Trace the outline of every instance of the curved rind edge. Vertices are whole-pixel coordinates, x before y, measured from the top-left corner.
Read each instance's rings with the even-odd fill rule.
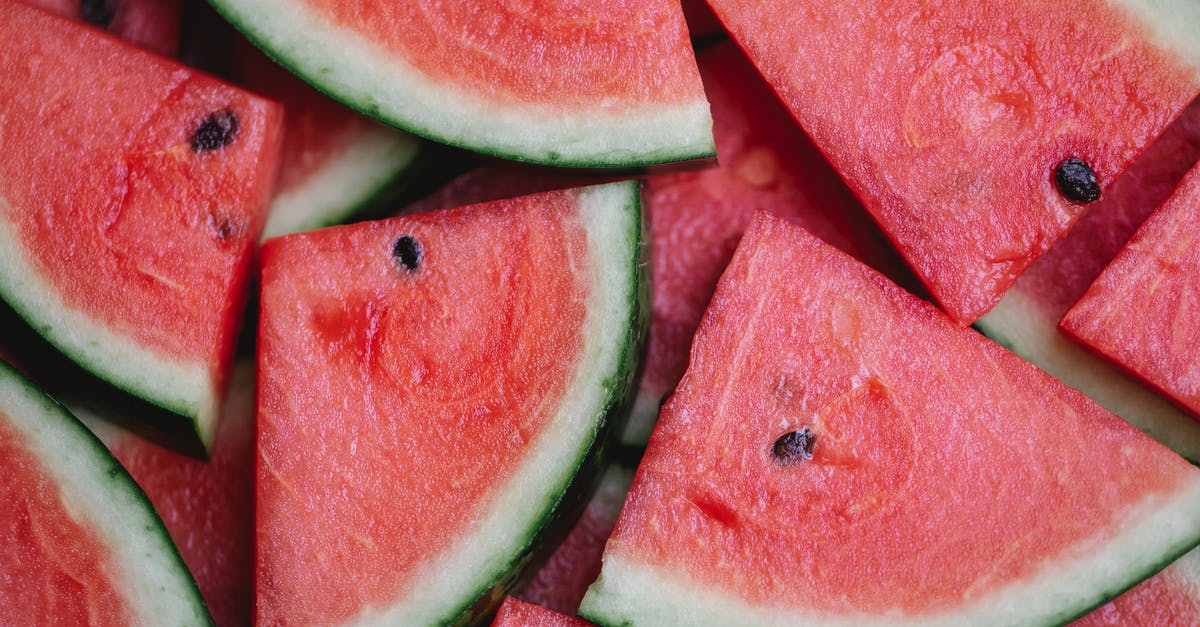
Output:
[[[196,584],[164,524],[146,495],[99,439],[68,411],[33,385],[10,366],[0,360],[0,419],[7,419],[29,439],[29,443],[42,449],[31,452],[44,463],[41,469],[52,476],[62,495],[64,505],[75,519],[81,509],[90,515],[80,524],[93,524],[136,588],[126,596],[131,606],[141,610],[144,625],[212,625],[205,603]],[[154,556],[161,556],[162,563],[154,564]]]
[[[368,42],[323,26],[317,18],[285,0],[208,0],[215,10],[272,59],[333,99],[393,127],[433,141],[501,159],[559,167],[603,169],[634,169],[660,164],[713,158],[717,155],[707,100],[671,107],[648,107],[646,111],[618,116],[592,110],[556,112],[544,107],[489,109],[489,104],[470,100],[461,89],[431,81],[414,71],[371,61],[386,56]],[[344,61],[336,68],[330,63],[329,50],[339,50]],[[649,142],[657,134],[677,134],[682,140]],[[541,122],[556,115],[560,116],[552,126]],[[589,142],[601,142],[600,148],[587,146]],[[392,98],[379,97],[384,89]],[[428,121],[445,118],[442,123]],[[394,103],[386,108],[383,101]]]

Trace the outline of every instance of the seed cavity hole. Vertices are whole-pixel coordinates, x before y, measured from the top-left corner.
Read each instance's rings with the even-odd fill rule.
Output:
[[[799,464],[812,458],[815,446],[816,437],[807,427],[799,430],[785,433],[776,440],[772,448],[772,455],[778,465],[789,466]]]
[[[392,254],[395,259],[407,273],[413,273],[418,270],[423,260],[424,251],[421,245],[416,238],[410,235],[403,235],[396,239],[392,249]]]
[[[79,13],[82,20],[90,24],[103,28],[109,27],[114,20],[116,11],[115,0],[80,0],[80,4]]]
[[[192,150],[197,153],[211,152],[222,148],[232,143],[238,134],[240,124],[237,114],[229,108],[224,108],[210,113],[193,132],[189,140]]]
[[[1056,166],[1054,172],[1054,180],[1059,193],[1069,201],[1078,203],[1087,204],[1097,201],[1101,195],[1100,187],[1095,173],[1091,166],[1083,160],[1075,157],[1066,158]]]

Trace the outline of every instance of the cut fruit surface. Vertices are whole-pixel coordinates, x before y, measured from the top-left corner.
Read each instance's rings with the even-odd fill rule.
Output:
[[[282,102],[285,109],[284,138],[279,174],[263,235],[264,239],[280,235],[319,228],[342,222],[369,208],[391,188],[396,187],[409,175],[422,149],[422,143],[414,137],[371,120],[320,93],[272,61],[240,37],[234,46],[234,79],[242,86]]]
[[[493,622],[491,627],[585,627],[590,624],[583,620],[556,612],[552,610],[522,601],[513,597],[507,597],[501,606]]]
[[[63,353],[101,378],[148,401],[192,419],[201,442],[211,444],[241,316],[253,247],[262,228],[278,156],[281,111],[276,105],[73,22],[15,2],[0,3],[0,26],[20,35],[0,38],[0,149],[10,159],[0,160],[0,296]]]
[[[1200,229],[1200,165],[1185,177],[1177,190],[1149,219],[1062,320],[1061,327],[1066,332],[1162,390],[1193,413],[1200,415],[1200,278]]]
[[[1154,576],[1144,581],[1107,604],[1072,623],[1072,627],[1151,627],[1200,625],[1200,550],[1193,550]]]
[[[1093,201],[1200,91],[1200,6],[1188,0],[1116,0],[1083,4],[1071,1],[993,0],[952,4],[914,0],[864,3],[731,0],[709,0],[719,17],[879,222],[946,311],[961,323],[970,323],[993,307],[1021,272],[1058,240]]]
[[[159,514],[193,576],[217,627],[237,627],[251,624],[253,600],[253,510],[255,378],[252,364],[239,364],[232,375],[230,389],[210,459],[203,463],[152,443],[81,408],[74,411],[104,443],[142,489]]]
[[[1068,235],[1041,257],[1022,275],[997,306],[974,325],[985,334],[1106,407],[1196,464],[1200,462],[1200,422],[1152,388],[1079,344],[1057,329],[1060,320],[1115,256],[1151,212],[1170,196],[1184,175],[1200,157],[1200,101],[1195,101],[1128,171],[1117,180],[1099,203],[1072,228]]]
[[[627,409],[645,331],[645,292],[639,193],[635,182],[564,191],[276,238],[264,244],[260,329],[256,556],[257,622],[429,624],[487,615],[526,560],[578,471],[589,474],[607,429]]]
[[[160,520],[136,484],[88,430],[60,406],[31,385],[6,364],[0,363],[0,470],[6,478],[0,491],[6,505],[0,517],[0,568],[10,576],[0,577],[0,623],[11,625],[99,624],[200,626],[210,624],[202,600]]]
[[[666,0],[545,1],[474,4],[371,0],[366,2],[315,0],[211,0],[213,5],[252,40],[306,80],[350,106],[417,135],[499,157],[560,166],[627,168],[713,156],[711,123],[679,3]]]
[[[66,17],[76,19],[105,30],[130,43],[167,57],[174,57],[179,49],[181,12],[180,0],[21,0],[29,4],[38,6]]]
[[[583,602],[581,616],[603,624],[797,624],[1041,624],[1071,620],[1154,572],[1200,542],[1200,470],[1081,395],[894,285],[865,266],[783,220],[760,214],[747,230],[699,328],[687,374],[661,415],[604,558],[603,571]]]

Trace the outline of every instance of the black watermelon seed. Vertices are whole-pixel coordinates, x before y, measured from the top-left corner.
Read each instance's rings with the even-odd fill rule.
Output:
[[[190,138],[190,144],[193,151],[199,153],[214,151],[232,143],[238,132],[240,126],[237,114],[230,109],[226,108],[211,112],[193,132]]]
[[[812,458],[816,437],[807,427],[803,429],[787,433],[779,437],[775,442],[772,449],[773,458],[781,465],[794,465],[808,460]]]
[[[116,11],[115,0],[80,0],[80,18],[87,23],[103,28],[110,26],[115,16]]]
[[[1075,157],[1065,159],[1057,165],[1054,171],[1054,179],[1059,193],[1070,201],[1085,204],[1094,202],[1100,198],[1101,190],[1094,171],[1088,163]]]
[[[395,241],[392,251],[393,256],[397,261],[406,271],[411,273],[417,271],[423,259],[423,249],[419,242],[411,235],[403,235]]]

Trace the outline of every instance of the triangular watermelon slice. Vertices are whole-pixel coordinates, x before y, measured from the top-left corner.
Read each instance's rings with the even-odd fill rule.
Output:
[[[269,239],[262,249],[256,523],[257,620],[260,624],[373,622],[420,625],[486,617],[538,547],[538,537],[554,517],[571,517],[561,506],[573,480],[589,485],[598,479],[597,460],[609,427],[627,411],[645,333],[646,297],[638,184],[622,182]]]
[[[1063,330],[1163,391],[1194,414],[1200,417],[1200,278],[1200,174],[1200,166],[1196,166],[1183,180],[1177,190],[1149,219],[1061,321]]]
[[[204,603],[159,518],[138,487],[105,448],[80,422],[5,364],[0,361],[0,472],[4,477],[0,492],[5,504],[0,519],[0,625],[210,625]]]
[[[66,17],[80,20],[98,28],[104,29],[130,43],[167,57],[175,56],[179,47],[181,11],[181,0],[22,0],[29,4],[41,7]]]
[[[1181,116],[1111,188],[1106,195],[1071,231],[1023,274],[996,307],[974,325],[985,334],[1090,397],[1193,462],[1200,463],[1200,422],[1150,387],[1072,340],[1058,329],[1059,322],[1145,220],[1177,187],[1180,180],[1200,157],[1200,99],[1187,108]]]
[[[192,419],[200,441],[211,444],[239,324],[253,248],[261,231],[277,163],[282,112],[275,104],[128,45],[105,34],[17,2],[0,2],[0,64],[0,153],[9,157],[0,161],[0,296],[63,353],[101,378],[144,399]]]
[[[792,224],[762,213],[747,231],[698,331],[688,372],[660,418],[606,552],[602,574],[585,599],[580,615],[603,624],[1013,624],[1042,624],[1073,619],[1156,571],[1200,542],[1200,470],[1084,397]]]
[[[1081,3],[1074,0],[978,0],[956,3],[921,0],[876,0],[852,2],[708,0],[720,18],[882,226],[949,314],[967,324],[988,311],[1026,267],[1047,250],[1150,142],[1159,135],[1200,90],[1200,4],[1190,0],[1119,0]]]
[[[600,168],[626,168],[713,157],[711,122],[680,5],[672,0],[492,3],[365,0],[212,0],[211,4],[254,42],[311,84],[359,111],[423,137],[499,157],[551,165]]]
[[[507,597],[502,604],[493,622],[491,627],[586,627],[589,623],[575,617],[562,614],[549,609],[525,602],[512,597]]]

